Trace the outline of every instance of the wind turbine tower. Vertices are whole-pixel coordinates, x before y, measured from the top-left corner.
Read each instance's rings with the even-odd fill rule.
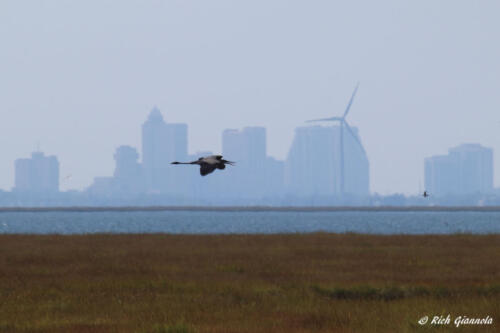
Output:
[[[344,126],[350,134],[355,140],[359,145],[365,155],[367,154],[363,146],[347,122],[346,117],[350,109],[359,86],[358,82],[354,90],[347,106],[342,117],[338,117],[336,116],[328,118],[317,119],[306,121],[309,122],[332,121],[338,121],[340,124],[340,191],[342,195],[344,194],[345,182],[345,174],[344,170],[345,166],[344,159]]]

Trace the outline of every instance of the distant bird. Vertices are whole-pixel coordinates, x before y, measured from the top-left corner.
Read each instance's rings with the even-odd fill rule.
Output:
[[[225,169],[225,164],[234,165],[235,162],[233,162],[222,159],[222,155],[212,155],[210,156],[202,157],[195,161],[189,162],[179,162],[175,161],[170,164],[189,164],[200,165],[200,172],[201,176],[205,176],[211,173],[216,169],[220,169],[221,170]]]
[[[425,198],[429,196],[430,195],[426,192],[428,191],[424,191],[423,196]]]

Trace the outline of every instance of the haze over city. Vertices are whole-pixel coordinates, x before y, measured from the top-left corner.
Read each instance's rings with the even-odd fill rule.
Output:
[[[357,128],[370,162],[370,191],[385,194],[395,193],[416,194],[423,185],[424,158],[447,153],[449,148],[472,142],[500,151],[500,75],[497,15],[500,3],[492,1],[421,1],[406,5],[396,1],[330,3],[326,1],[310,3],[295,1],[255,1],[248,3],[225,1],[142,1],[63,3],[55,1],[33,2],[4,1],[0,5],[0,37],[3,42],[0,58],[0,123],[1,139],[0,189],[9,190],[14,186],[14,160],[29,156],[39,145],[42,151],[59,158],[61,178],[72,176],[60,184],[62,190],[87,188],[96,176],[113,175],[114,166],[113,153],[121,144],[141,148],[141,125],[156,104],[168,123],[188,123],[188,148],[190,155],[200,151],[221,152],[221,134],[224,129],[263,126],[267,128],[267,150],[269,155],[284,161],[291,146],[295,128],[304,126],[307,119],[341,116],[356,83],[361,84],[348,118],[349,123]],[[500,173],[500,157],[495,153],[494,173]]]
[[[46,0],[0,0],[0,332],[271,332],[276,333],[453,331],[498,332],[500,313],[500,240],[500,0],[312,0],[98,0],[76,1]]]

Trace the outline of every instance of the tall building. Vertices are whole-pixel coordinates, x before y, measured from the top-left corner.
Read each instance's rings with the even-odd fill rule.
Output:
[[[452,159],[447,155],[440,155],[434,156],[425,159],[424,164],[424,176],[425,190],[429,192],[434,196],[450,195],[459,193],[459,178],[456,166]]]
[[[54,193],[59,191],[59,163],[56,156],[46,156],[41,152],[33,152],[31,158],[25,159],[17,159],[15,162],[15,186],[13,190],[19,192],[42,193]]]
[[[122,193],[139,193],[145,190],[142,166],[138,163],[139,155],[135,148],[128,146],[119,146],[116,151],[114,157],[116,164],[114,175],[114,183],[115,191]]]
[[[314,196],[341,195],[340,183],[341,167],[340,126],[309,126],[307,127],[300,127],[295,130],[295,136],[285,163],[285,185],[290,193],[299,196]],[[353,195],[364,196],[369,194],[369,164],[367,156],[357,142],[350,133],[345,131],[344,136],[344,193]],[[357,129],[352,127],[353,132],[359,139]]]
[[[223,155],[228,157],[230,159],[241,161],[240,163],[245,167],[251,167],[255,169],[263,168],[266,158],[266,129],[263,127],[246,127],[240,131],[236,129],[228,129],[223,131],[222,138],[222,147]]]
[[[335,131],[333,127],[312,126],[296,128],[294,138],[285,163],[285,185],[288,192],[297,196],[332,195],[337,193],[337,175],[338,171],[335,167],[337,158],[334,146],[334,139]]]
[[[222,132],[222,153],[226,159],[237,162],[237,167],[233,168],[227,172],[226,181],[228,191],[234,195],[241,197],[260,197],[278,192],[278,188],[283,182],[283,169],[280,162],[268,157],[266,146],[266,129],[263,127],[246,127],[241,130],[233,129],[228,129]]]
[[[187,124],[180,124],[166,123],[159,109],[154,107],[147,120],[142,127],[142,162],[147,189],[152,192],[175,193],[181,190],[184,192],[186,187],[181,187],[186,171],[182,169],[173,167],[170,163],[176,160],[186,160],[188,155],[187,138]]]
[[[189,176],[191,170],[187,168],[180,168],[170,164],[172,161],[184,161],[188,160],[188,143],[187,138],[188,132],[188,128],[186,124],[178,123],[179,124],[171,123],[167,123],[167,140],[165,143],[167,146],[167,157],[168,161],[166,187],[165,192],[174,195],[179,195],[185,197],[190,196],[191,180]]]
[[[168,148],[167,144],[168,140],[167,128],[159,109],[155,107],[150,113],[147,120],[142,127],[142,161],[146,182],[147,190],[154,192],[159,192],[166,189],[167,185],[167,180],[166,175],[169,164]]]
[[[235,129],[225,129],[222,134],[222,153],[226,158],[240,161],[243,160],[243,154],[241,153],[241,149],[243,142],[241,134],[239,130]]]
[[[177,123],[166,123],[166,136],[167,136],[165,144],[167,145],[167,152],[169,161],[178,161],[185,160],[188,155],[188,144],[187,140],[188,130],[187,124]]]
[[[493,191],[493,150],[490,148],[483,147],[479,144],[463,144],[449,150],[449,155],[458,167],[458,173],[460,181],[460,185],[459,189],[460,193],[487,193]]]
[[[367,196],[370,194],[369,185],[370,181],[369,176],[369,161],[367,155],[350,133],[344,129],[344,161],[345,193],[361,196]],[[351,127],[354,134],[361,143],[361,141],[357,127]],[[340,169],[340,157],[337,161]],[[337,133],[341,133],[339,129]],[[338,176],[340,179],[340,172]]]
[[[426,190],[433,194],[438,196],[458,194],[488,193],[493,190],[493,150],[482,146],[478,144],[464,144],[450,149],[448,155],[434,156],[425,159],[424,164],[425,182]]]

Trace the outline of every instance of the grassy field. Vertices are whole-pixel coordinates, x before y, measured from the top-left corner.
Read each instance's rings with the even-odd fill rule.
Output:
[[[84,235],[78,236],[0,235],[0,332],[366,332],[500,332],[500,235],[396,236],[317,234],[265,235]],[[493,317],[493,325],[455,327],[452,322],[456,316],[482,317]],[[417,324],[421,316],[448,315],[452,318],[451,324],[442,326]]]

